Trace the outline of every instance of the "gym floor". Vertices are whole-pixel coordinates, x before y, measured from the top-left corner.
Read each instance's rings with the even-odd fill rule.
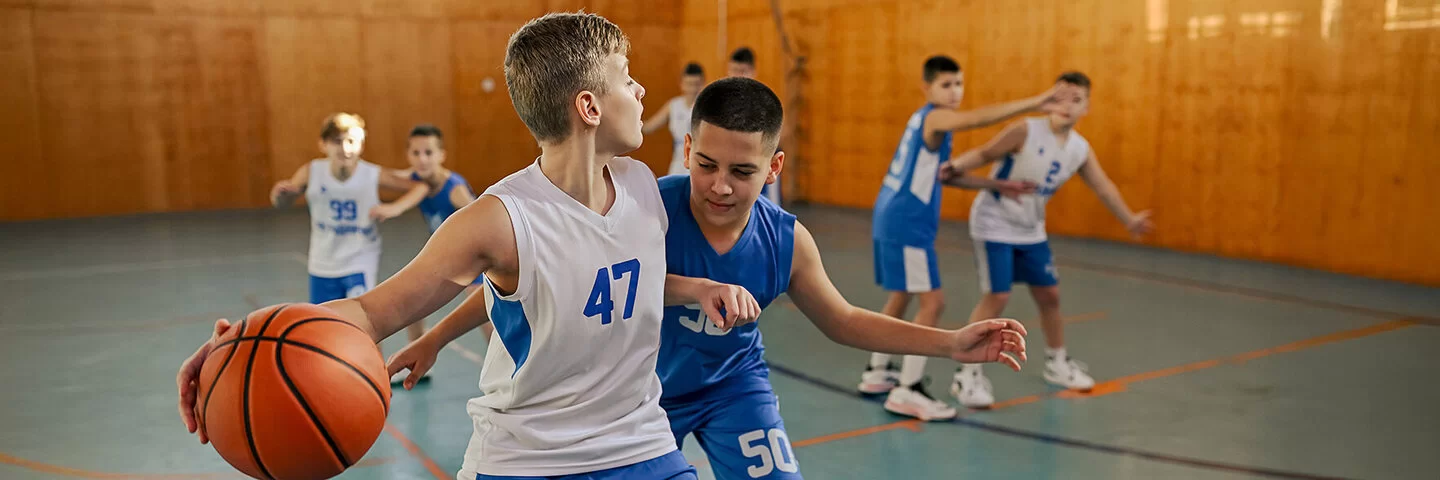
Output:
[[[1080,396],[1048,387],[1040,377],[1043,341],[1034,307],[1020,285],[1006,313],[1030,326],[1032,359],[1021,374],[988,367],[999,403],[989,411],[964,411],[955,422],[921,424],[888,414],[879,402],[852,392],[869,354],[829,342],[782,297],[761,318],[774,385],[802,473],[812,479],[947,478],[1433,478],[1440,465],[1439,383],[1440,369],[1440,290],[1293,268],[1089,240],[1053,238],[1061,279],[1069,349],[1100,382],[1093,393]],[[214,479],[243,477],[185,431],[176,414],[174,375],[180,362],[208,335],[215,317],[237,318],[259,306],[307,299],[307,220],[302,210],[214,212],[0,224],[0,405],[0,478]],[[341,476],[356,479],[453,479],[473,428],[463,403],[478,393],[478,363],[487,343],[473,332],[442,354],[429,384],[394,394],[389,426],[363,462]],[[872,281],[868,211],[801,206],[795,213],[817,236],[831,278],[854,304],[878,310],[885,295]],[[943,326],[960,326],[979,295],[965,224],[942,224],[941,268],[948,305]],[[413,213],[386,223],[382,274],[394,273],[424,244],[424,223]],[[929,391],[946,399],[953,361],[933,359],[928,363]],[[713,478],[693,438],[684,449],[706,478]],[[387,356],[403,345],[403,333],[383,344]],[[427,319],[432,324],[459,301]]]

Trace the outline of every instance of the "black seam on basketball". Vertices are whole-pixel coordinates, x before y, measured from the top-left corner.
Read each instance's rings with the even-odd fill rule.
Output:
[[[364,379],[381,400],[384,411],[388,417],[388,403],[383,393],[375,383],[358,368],[316,346],[294,340],[282,339],[278,337],[254,336],[249,337],[243,337],[222,343],[217,348],[228,344],[242,341],[273,342],[283,345],[291,345],[309,350],[327,357],[340,363],[356,373],[363,379]]]
[[[292,329],[301,324],[321,321],[336,322],[345,324],[355,328],[364,334],[363,330],[353,324],[341,319],[322,317],[316,317],[297,322],[287,329],[277,340],[282,344],[289,344],[301,347],[321,354],[344,365],[357,374],[366,381],[381,401],[383,411],[388,417],[388,400],[377,384],[376,384],[358,368],[342,359],[311,345],[293,340],[289,340],[284,337]]]
[[[265,466],[259,455],[258,450],[251,427],[250,396],[251,377],[255,358],[258,356],[258,350],[261,343],[258,337],[246,366],[242,402],[242,408],[245,434],[253,457],[257,466],[265,477],[274,478]],[[283,305],[275,309],[260,329],[259,333],[263,334],[275,317],[289,305]]]
[[[330,447],[332,452],[342,465],[342,469],[348,469],[351,465],[340,448],[321,421],[309,405],[304,396],[298,389],[286,371],[282,355],[286,337],[294,327],[306,321],[300,321],[285,329],[277,341],[275,359],[281,377],[289,390],[310,419],[312,423],[322,436]]]
[[[204,404],[201,405],[200,418],[202,426],[208,421],[208,405],[212,396],[219,379],[234,356],[239,346],[235,345],[226,356],[224,361],[211,382],[210,389],[206,392]],[[236,326],[239,328],[237,337],[243,336],[244,330],[248,323],[248,315]],[[229,343],[227,342],[216,346],[215,349],[220,348]]]

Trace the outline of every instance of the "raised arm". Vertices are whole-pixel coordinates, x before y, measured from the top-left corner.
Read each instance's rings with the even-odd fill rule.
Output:
[[[1055,86],[1043,94],[1024,99],[991,105],[972,110],[933,109],[924,120],[927,139],[932,132],[959,131],[981,128],[1001,122],[1021,114],[1037,111],[1052,103],[1061,86]]]

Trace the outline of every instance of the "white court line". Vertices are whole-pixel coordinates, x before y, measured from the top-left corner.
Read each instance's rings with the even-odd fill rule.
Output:
[[[95,275],[212,266],[236,264],[294,260],[298,257],[303,264],[305,255],[294,252],[278,252],[274,253],[205,258],[200,259],[166,260],[147,262],[120,263],[78,267],[71,267],[39,270],[8,272],[0,273],[0,281],[15,281],[43,279],[87,277]]]
[[[477,364],[483,365],[484,358],[483,355],[479,354],[460,345],[456,342],[452,342],[447,345],[447,348],[454,350],[462,356]]]

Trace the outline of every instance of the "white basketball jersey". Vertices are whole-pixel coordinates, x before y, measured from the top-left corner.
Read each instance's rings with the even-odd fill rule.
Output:
[[[685,135],[690,133],[692,114],[692,107],[686,103],[686,99],[682,96],[671,99],[668,106],[668,128],[672,135],[672,160],[668,173],[672,175],[687,173],[684,168],[683,145]]]
[[[381,240],[377,225],[369,216],[370,210],[380,204],[378,190],[381,168],[361,159],[351,176],[343,182],[332,176],[329,160],[319,159],[310,162],[308,183],[305,194],[311,218],[311,234],[308,258],[308,271],[314,276],[335,278],[360,273],[374,273],[378,266],[381,248]]]
[[[606,216],[593,212],[558,188],[542,173],[537,162],[489,187],[484,193],[501,199],[509,214],[520,261],[517,291],[504,297],[486,280],[486,306],[495,327],[479,383],[483,396],[471,399],[466,407],[475,427],[458,480],[473,480],[476,474],[519,476],[553,476],[590,472],[639,463],[677,450],[665,412],[659,406],[661,387],[656,368],[660,338],[666,265],[665,240],[668,221],[653,174],[645,164],[620,156],[607,164],[615,189],[615,201]]]
[[[984,191],[977,195],[972,205],[969,222],[972,237],[976,239],[1011,244],[1033,244],[1046,241],[1045,210],[1048,201],[1058,188],[1080,168],[1088,158],[1090,150],[1088,142],[1077,132],[1072,130],[1063,146],[1059,144],[1046,117],[1027,118],[1027,136],[1020,151],[1010,154],[992,169],[990,177],[1003,180],[1028,180],[1040,185],[1036,194],[1022,195],[1018,200],[1005,197],[994,191]]]

